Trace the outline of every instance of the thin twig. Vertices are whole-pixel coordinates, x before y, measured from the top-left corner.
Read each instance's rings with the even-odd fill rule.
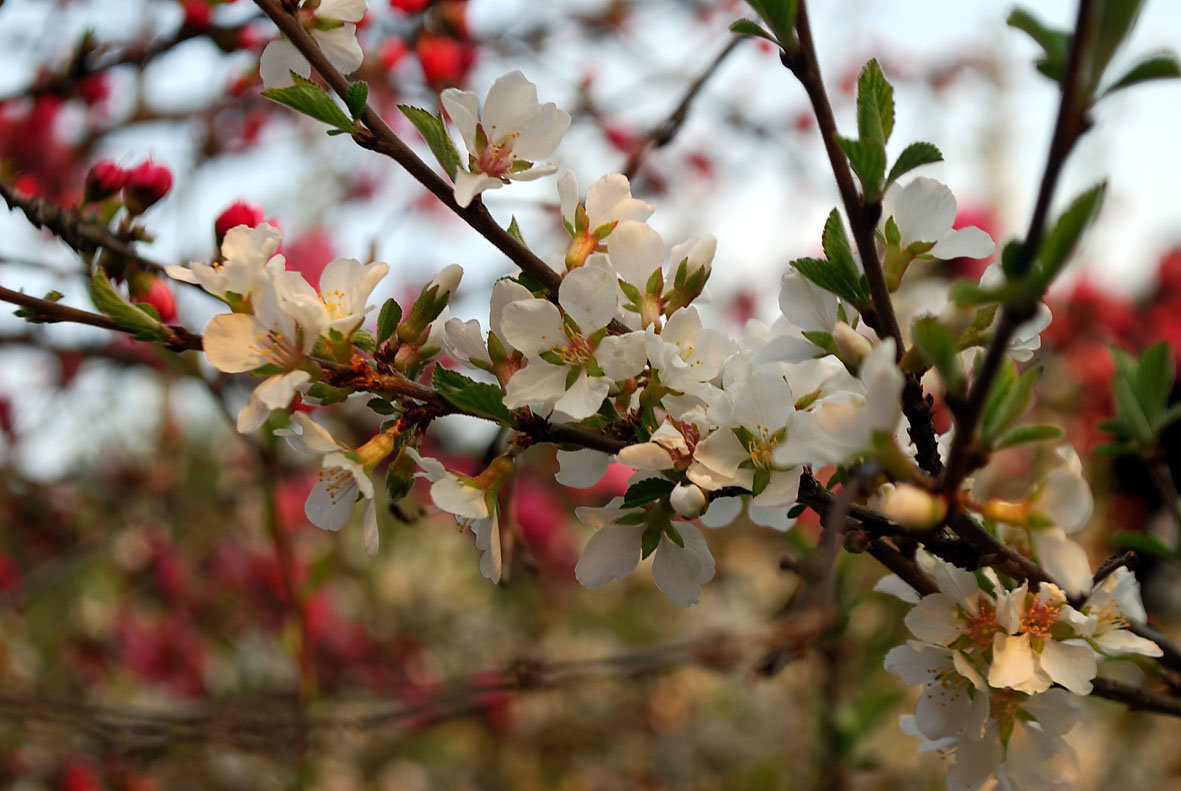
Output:
[[[1101,677],[1093,679],[1093,696],[1109,699],[1122,703],[1130,710],[1148,711],[1181,717],[1181,698],[1163,695],[1110,679]]]
[[[669,116],[656,126],[642,139],[636,143],[622,171],[629,180],[633,179],[650,150],[664,147],[670,143],[678,133],[687,119],[692,104],[708,81],[716,72],[721,65],[744,39],[735,35],[727,45],[689,86],[681,100]]]
[[[1034,208],[1024,240],[1020,246],[1014,272],[1015,278],[1028,273],[1040,250],[1050,204],[1063,166],[1078,139],[1089,127],[1087,116],[1088,107],[1083,78],[1086,51],[1092,42],[1095,13],[1094,0],[1080,0],[1054,132]],[[964,477],[969,474],[978,424],[994,380],[1006,356],[1008,345],[1016,329],[1032,316],[1033,304],[1012,307],[1006,305],[1001,314],[995,334],[965,402],[954,410],[956,432],[950,449],[942,487],[945,494],[956,494]],[[951,513],[959,507],[952,498]]]

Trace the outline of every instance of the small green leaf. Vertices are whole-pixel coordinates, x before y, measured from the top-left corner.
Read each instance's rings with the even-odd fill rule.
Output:
[[[823,331],[806,331],[801,332],[804,338],[815,346],[824,351],[831,352],[835,349],[835,342],[831,334]]]
[[[365,352],[372,354],[376,349],[377,344],[374,336],[366,329],[359,327],[351,334],[349,341],[355,346]]]
[[[1089,96],[1093,94],[1113,56],[1127,38],[1139,15],[1143,4],[1143,0],[1105,0],[1099,4],[1099,14],[1094,26],[1095,36],[1091,47],[1088,52],[1086,78],[1085,85]]]
[[[338,129],[345,133],[352,134],[357,131],[354,123],[319,85],[292,72],[293,85],[288,87],[264,90],[261,95]]]
[[[895,112],[892,86],[885,77],[877,60],[868,61],[861,74],[858,81],[857,106],[859,139],[864,142],[885,145],[892,133]]]
[[[665,525],[664,532],[665,534],[674,544],[683,549],[685,546],[684,540],[679,532],[671,522]]]
[[[673,481],[658,477],[641,479],[630,486],[624,494],[623,508],[633,508],[659,500],[669,495],[675,485]]]
[[[435,366],[433,378],[433,387],[451,403],[466,413],[496,421],[504,425],[512,425],[511,415],[503,402],[504,394],[498,386],[492,384],[477,382],[463,375],[439,365]]]
[[[519,227],[515,214],[510,220],[510,223],[506,230],[509,235],[523,246],[527,246]]]
[[[398,105],[398,108],[417,129],[448,176],[454,181],[457,171],[461,165],[461,159],[452,139],[447,133],[442,118],[433,114],[426,110],[408,105]]]
[[[1071,35],[1065,32],[1051,29],[1047,27],[1031,14],[1023,9],[1014,9],[1006,20],[1009,26],[1023,31],[1032,37],[1043,48],[1043,56],[1036,63],[1038,70],[1054,81],[1061,82],[1065,74]]]
[[[377,414],[385,416],[396,414],[397,411],[391,403],[378,397],[374,397],[367,402],[366,406]]]
[[[752,494],[757,496],[763,492],[770,483],[771,477],[771,470],[763,468],[757,468],[754,472],[751,489]]]
[[[1046,235],[1038,255],[1040,263],[1038,278],[1039,287],[1043,290],[1052,282],[1068,261],[1083,232],[1097,213],[1104,197],[1106,184],[1102,182],[1078,197],[1060,216],[1051,231]]]
[[[787,47],[794,39],[794,28],[797,11],[797,0],[748,0],[748,3],[768,25],[781,45]]]
[[[623,514],[618,519],[614,520],[614,524],[632,526],[644,523],[647,519],[647,513],[640,511],[632,511]]]
[[[1155,537],[1148,534],[1126,531],[1128,532],[1118,532],[1113,535],[1111,540],[1114,545],[1122,549],[1128,549],[1154,556],[1164,558],[1172,558],[1173,552],[1165,544]]]
[[[1104,91],[1105,96],[1141,83],[1154,80],[1173,79],[1181,76],[1181,65],[1172,54],[1162,53],[1145,58],[1139,62],[1125,73]]]
[[[982,445],[986,447],[991,446],[994,439],[1010,429],[1024,414],[1032,404],[1034,389],[1043,369],[1036,365],[1028,368],[1018,376],[1014,373],[1014,377],[1002,392],[998,394],[995,403],[991,402],[986,406],[985,415],[981,422],[980,436]]]
[[[346,388],[340,388],[329,385],[323,382],[316,382],[307,389],[306,394],[311,401],[320,405],[329,405],[342,402],[354,391]]]
[[[167,331],[159,320],[126,299],[116,291],[102,268],[98,266],[90,285],[90,294],[98,310],[115,321],[121,326],[136,333],[141,339],[162,340],[167,336]]]
[[[995,445],[995,449],[999,450],[1037,442],[1050,441],[1057,441],[1065,435],[1061,427],[1048,424],[1028,424],[1014,428],[1002,437]]]
[[[779,41],[771,34],[764,29],[754,21],[746,18],[742,18],[732,23],[729,28],[733,33],[745,37],[757,37],[765,39],[773,43],[777,46],[780,46]]]
[[[904,174],[918,167],[943,161],[941,151],[932,143],[920,141],[910,144],[899,154],[886,179],[886,187],[893,183]]]
[[[838,142],[862,184],[862,193],[868,198],[875,198],[880,192],[886,164],[886,154],[884,145],[864,140],[856,140],[840,137]]]
[[[1145,447],[1154,441],[1155,433],[1136,396],[1129,378],[1117,374],[1113,384],[1113,389],[1116,400],[1120,422],[1131,438]]]
[[[802,515],[807,510],[808,506],[803,504],[797,504],[791,508],[790,508],[787,515],[789,519],[795,519]]]
[[[1158,423],[1167,405],[1175,377],[1175,370],[1172,354],[1166,342],[1162,341],[1147,347],[1140,356],[1134,383],[1135,393],[1149,423],[1159,431]]]
[[[928,361],[935,367],[944,382],[947,392],[958,393],[963,386],[963,376],[958,357],[959,352],[958,341],[952,331],[943,325],[934,317],[924,317],[914,322],[912,329],[912,339],[914,344]]]
[[[379,346],[385,343],[394,333],[402,318],[402,309],[392,297],[385,301],[380,311],[377,322],[377,333],[374,341]]]
[[[353,119],[359,119],[365,109],[369,92],[367,84],[363,81],[359,81],[351,84],[345,93],[344,99],[347,107]]]

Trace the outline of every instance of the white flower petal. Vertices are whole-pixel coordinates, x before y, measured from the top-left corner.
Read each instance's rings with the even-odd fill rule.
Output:
[[[311,66],[291,43],[284,38],[270,42],[264,49],[259,64],[261,78],[265,88],[270,89],[289,87],[294,84],[289,72],[293,72],[305,78],[311,77]]]
[[[702,585],[713,578],[715,571],[715,562],[701,531],[689,523],[677,522],[675,527],[685,543],[684,548],[679,547],[666,536],[662,536],[654,558],[652,570],[654,580],[661,591],[678,607],[684,608],[698,601]]]
[[[582,266],[568,273],[563,280],[559,288],[559,303],[564,311],[575,321],[584,335],[588,335],[606,326],[616,314],[619,304],[616,285],[610,273],[602,268],[590,266]]]
[[[631,573],[639,562],[641,554],[641,538],[646,527],[642,525],[608,525],[597,531],[586,544],[575,568],[575,576],[584,587],[596,587],[614,579],[619,579]]]
[[[557,455],[560,471],[555,477],[558,483],[573,488],[587,488],[596,484],[605,476],[610,463],[610,456],[606,453],[591,449],[583,449],[569,451],[558,449]]]

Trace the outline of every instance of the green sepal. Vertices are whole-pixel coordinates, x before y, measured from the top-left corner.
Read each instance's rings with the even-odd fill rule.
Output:
[[[1038,442],[1055,441],[1062,439],[1066,433],[1061,427],[1049,424],[1028,424],[1015,427],[1003,436],[996,444],[994,449],[1000,450]]]
[[[492,384],[477,382],[465,376],[440,365],[435,366],[432,383],[436,390],[453,405],[468,414],[486,418],[505,425],[512,425],[511,414],[503,402],[504,394],[498,386]]]
[[[379,415],[388,416],[396,414],[398,410],[389,402],[379,397],[374,397],[367,402],[366,406]]]
[[[90,284],[90,293],[95,305],[100,312],[112,319],[122,327],[135,333],[139,340],[159,341],[167,337],[168,332],[160,320],[129,301],[117,292],[100,265],[96,270]]]
[[[650,525],[643,533],[641,539],[641,559],[646,559],[658,546],[663,532],[659,526],[655,525]]]
[[[383,304],[378,316],[375,340],[376,345],[380,345],[386,342],[394,333],[402,318],[402,307],[392,298],[388,298]]]

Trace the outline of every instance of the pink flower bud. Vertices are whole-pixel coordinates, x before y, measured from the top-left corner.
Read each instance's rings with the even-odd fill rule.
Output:
[[[174,294],[166,283],[152,275],[144,277],[130,279],[133,301],[149,305],[156,311],[162,322],[170,322],[176,318],[176,303]]]
[[[261,206],[238,200],[228,207],[215,219],[215,232],[219,247],[227,231],[242,224],[254,229],[264,220],[264,211]]]
[[[131,173],[109,160],[101,160],[92,166],[86,177],[85,186],[85,200],[89,203],[101,201],[115,194],[125,186]]]
[[[166,166],[154,164],[150,160],[142,163],[131,171],[124,189],[125,204],[131,213],[137,215],[142,213],[165,196],[172,187],[172,174]]]
[[[205,30],[211,25],[211,9],[206,0],[186,0],[183,2],[184,18],[183,27],[192,30]]]

